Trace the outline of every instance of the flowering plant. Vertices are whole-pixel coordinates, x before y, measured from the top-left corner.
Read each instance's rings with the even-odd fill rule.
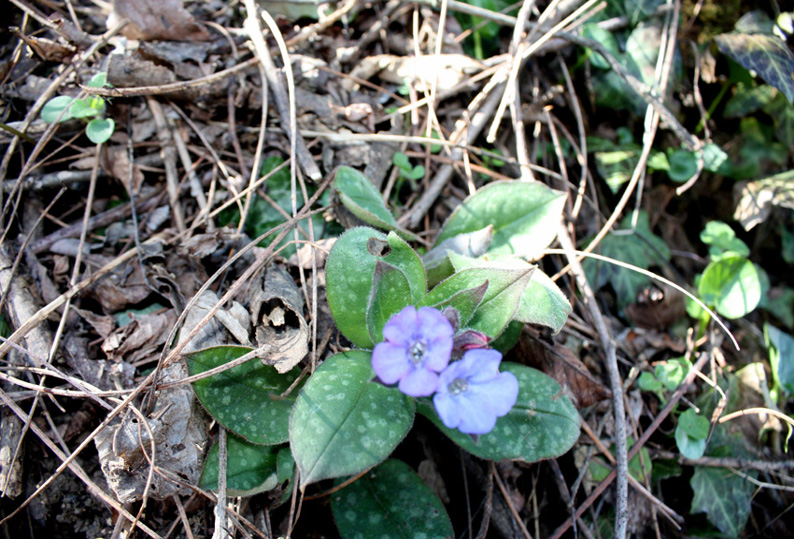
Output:
[[[564,454],[580,433],[578,413],[555,381],[539,371],[501,358],[515,343],[524,324],[544,325],[556,333],[563,327],[572,306],[550,278],[526,260],[535,260],[555,237],[566,196],[541,184],[497,181],[481,189],[451,214],[429,251],[421,255],[408,244],[418,238],[399,226],[368,179],[353,169],[343,167],[337,171],[334,186],[339,199],[353,215],[378,229],[362,226],[349,229],[335,241],[325,265],[327,301],[336,327],[351,348],[326,358],[304,381],[297,367],[283,375],[270,366],[252,361],[193,384],[201,401],[222,425],[239,437],[229,448],[227,481],[239,481],[238,493],[260,492],[290,479],[295,467],[301,489],[320,480],[357,476],[378,465],[375,472],[342,489],[332,504],[338,524],[368,521],[354,498],[367,492],[401,492],[418,481],[406,477],[405,465],[387,458],[412,428],[417,411],[463,449],[483,459],[514,459],[531,462]],[[189,358],[190,374],[197,374],[249,353],[251,349],[226,347],[194,353]],[[211,487],[217,476],[217,457],[211,452],[201,483]],[[420,484],[405,499],[427,499],[427,506],[436,507]],[[447,536],[452,532],[441,524],[427,536]],[[262,458],[250,459],[251,450]]]

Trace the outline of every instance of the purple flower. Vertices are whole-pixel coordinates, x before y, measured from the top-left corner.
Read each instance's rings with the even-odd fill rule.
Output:
[[[515,376],[508,372],[500,373],[498,369],[502,354],[493,349],[473,349],[466,352],[461,360],[452,363],[441,373],[437,392],[433,398],[435,408],[444,425],[449,428],[458,428],[461,432],[475,435],[488,433],[494,428],[497,418],[506,415],[517,401],[519,385]]]
[[[454,331],[449,321],[436,309],[428,307],[421,307],[417,310],[414,306],[407,306],[397,314],[393,315],[383,328],[384,341],[375,346],[372,357],[372,367],[378,377],[383,383],[390,385],[398,382],[400,391],[410,396],[429,396],[437,389],[439,377],[437,373],[441,371],[448,365],[453,343],[452,338]]]

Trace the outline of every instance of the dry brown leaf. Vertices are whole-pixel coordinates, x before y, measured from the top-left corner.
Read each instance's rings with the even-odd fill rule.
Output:
[[[188,484],[197,484],[202,467],[204,451],[208,440],[208,428],[206,416],[197,404],[191,385],[183,384],[157,392],[155,408],[151,416],[147,418],[148,427],[153,434],[155,463],[158,468],[178,477]],[[147,484],[152,456],[152,440],[147,429],[142,426],[138,416],[129,412],[122,420],[101,431],[95,439],[102,470],[110,487],[121,502],[125,503],[141,500]],[[190,491],[165,478],[162,473],[154,473],[148,494],[157,499],[164,499],[179,493],[189,493]],[[187,368],[180,362],[175,362],[163,368],[160,380],[165,383],[179,381],[187,376]]]
[[[568,348],[559,343],[549,344],[537,337],[533,337],[529,330],[525,330],[522,334],[516,349],[531,366],[539,369],[557,381],[561,386],[564,393],[570,397],[574,405],[578,408],[588,407],[610,397],[611,393],[607,387],[591,375],[584,363]]]
[[[133,187],[133,191],[136,196],[140,193],[140,188],[144,180],[144,176],[139,165],[134,164],[131,171],[129,153],[125,147],[120,145],[114,145],[112,146],[103,146],[103,150],[100,155],[100,164],[105,171],[119,181],[128,191],[130,180],[130,173],[132,173]]]
[[[115,331],[105,339],[101,347],[110,360],[119,360],[123,359],[131,363],[153,356],[157,355],[161,347],[165,342],[169,332],[176,320],[176,313],[171,309],[164,313],[154,314],[135,315],[131,322]]]
[[[256,328],[256,340],[259,347],[267,346],[269,351],[262,360],[264,364],[274,366],[279,373],[288,372],[308,354],[309,327],[303,315],[303,299],[298,288],[289,274],[279,266],[271,266],[257,284],[251,287],[249,302],[252,320]]]
[[[419,57],[413,56],[399,56],[385,54],[367,57],[361,60],[352,71],[350,79],[346,79],[342,84],[354,85],[354,78],[367,79],[375,75],[386,81],[398,84],[407,82],[414,85],[418,91],[429,91],[435,78],[437,82],[436,90],[443,91],[451,89],[459,84],[468,76],[482,70],[484,65],[470,57],[462,54],[452,54],[428,55]]]
[[[182,0],[115,0],[112,12],[107,22],[109,28],[113,27],[117,22],[125,18],[132,21],[122,30],[122,34],[131,39],[147,40],[202,41],[209,40],[210,36],[206,29],[197,23],[193,17],[183,6]]]

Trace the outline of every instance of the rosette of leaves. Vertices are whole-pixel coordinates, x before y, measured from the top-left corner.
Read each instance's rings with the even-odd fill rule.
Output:
[[[115,123],[113,119],[104,117],[107,104],[103,98],[98,96],[91,96],[84,98],[76,98],[68,96],[58,96],[49,100],[41,110],[41,119],[48,123],[63,122],[73,119],[79,119],[87,121],[86,130],[86,136],[95,144],[103,143],[110,139],[115,128]],[[86,86],[90,88],[100,88],[110,86],[107,82],[107,73],[102,72],[93,76]]]

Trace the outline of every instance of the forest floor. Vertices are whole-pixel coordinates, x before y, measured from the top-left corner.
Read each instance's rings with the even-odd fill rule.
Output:
[[[464,453],[422,417],[393,454],[413,468],[445,505],[457,537],[612,537],[616,528],[633,537],[785,537],[794,529],[794,465],[789,448],[794,372],[794,230],[791,212],[794,153],[791,34],[772,33],[779,3],[660,0],[420,2],[343,0],[339,3],[201,0],[10,0],[8,27],[0,29],[0,293],[0,379],[0,525],[6,538],[212,537],[216,519],[214,493],[197,486],[207,450],[218,439],[218,427],[198,404],[171,354],[175,341],[216,308],[205,344],[248,344],[260,335],[248,312],[249,266],[262,260],[286,270],[300,292],[307,351],[295,360],[305,372],[351,344],[333,326],[325,294],[324,258],[336,237],[356,222],[329,187],[338,166],[356,167],[373,183],[401,227],[415,233],[417,249],[428,249],[450,213],[483,186],[496,181],[540,182],[567,195],[563,220],[573,247],[608,258],[584,258],[577,270],[556,242],[532,261],[553,279],[574,307],[561,332],[526,324],[505,358],[541,370],[558,382],[581,416],[581,437],[565,455],[537,462],[502,461],[493,465]],[[299,492],[286,481],[262,493],[227,499],[234,537],[338,537],[325,481]],[[615,430],[629,432],[628,490],[615,490]],[[732,47],[747,36],[778,40],[789,54]],[[720,316],[705,316],[686,294],[700,298]],[[778,77],[768,73],[776,60],[784,65]],[[612,264],[614,259],[653,276]],[[618,399],[626,414],[615,419]],[[615,510],[623,497],[629,512]]]

